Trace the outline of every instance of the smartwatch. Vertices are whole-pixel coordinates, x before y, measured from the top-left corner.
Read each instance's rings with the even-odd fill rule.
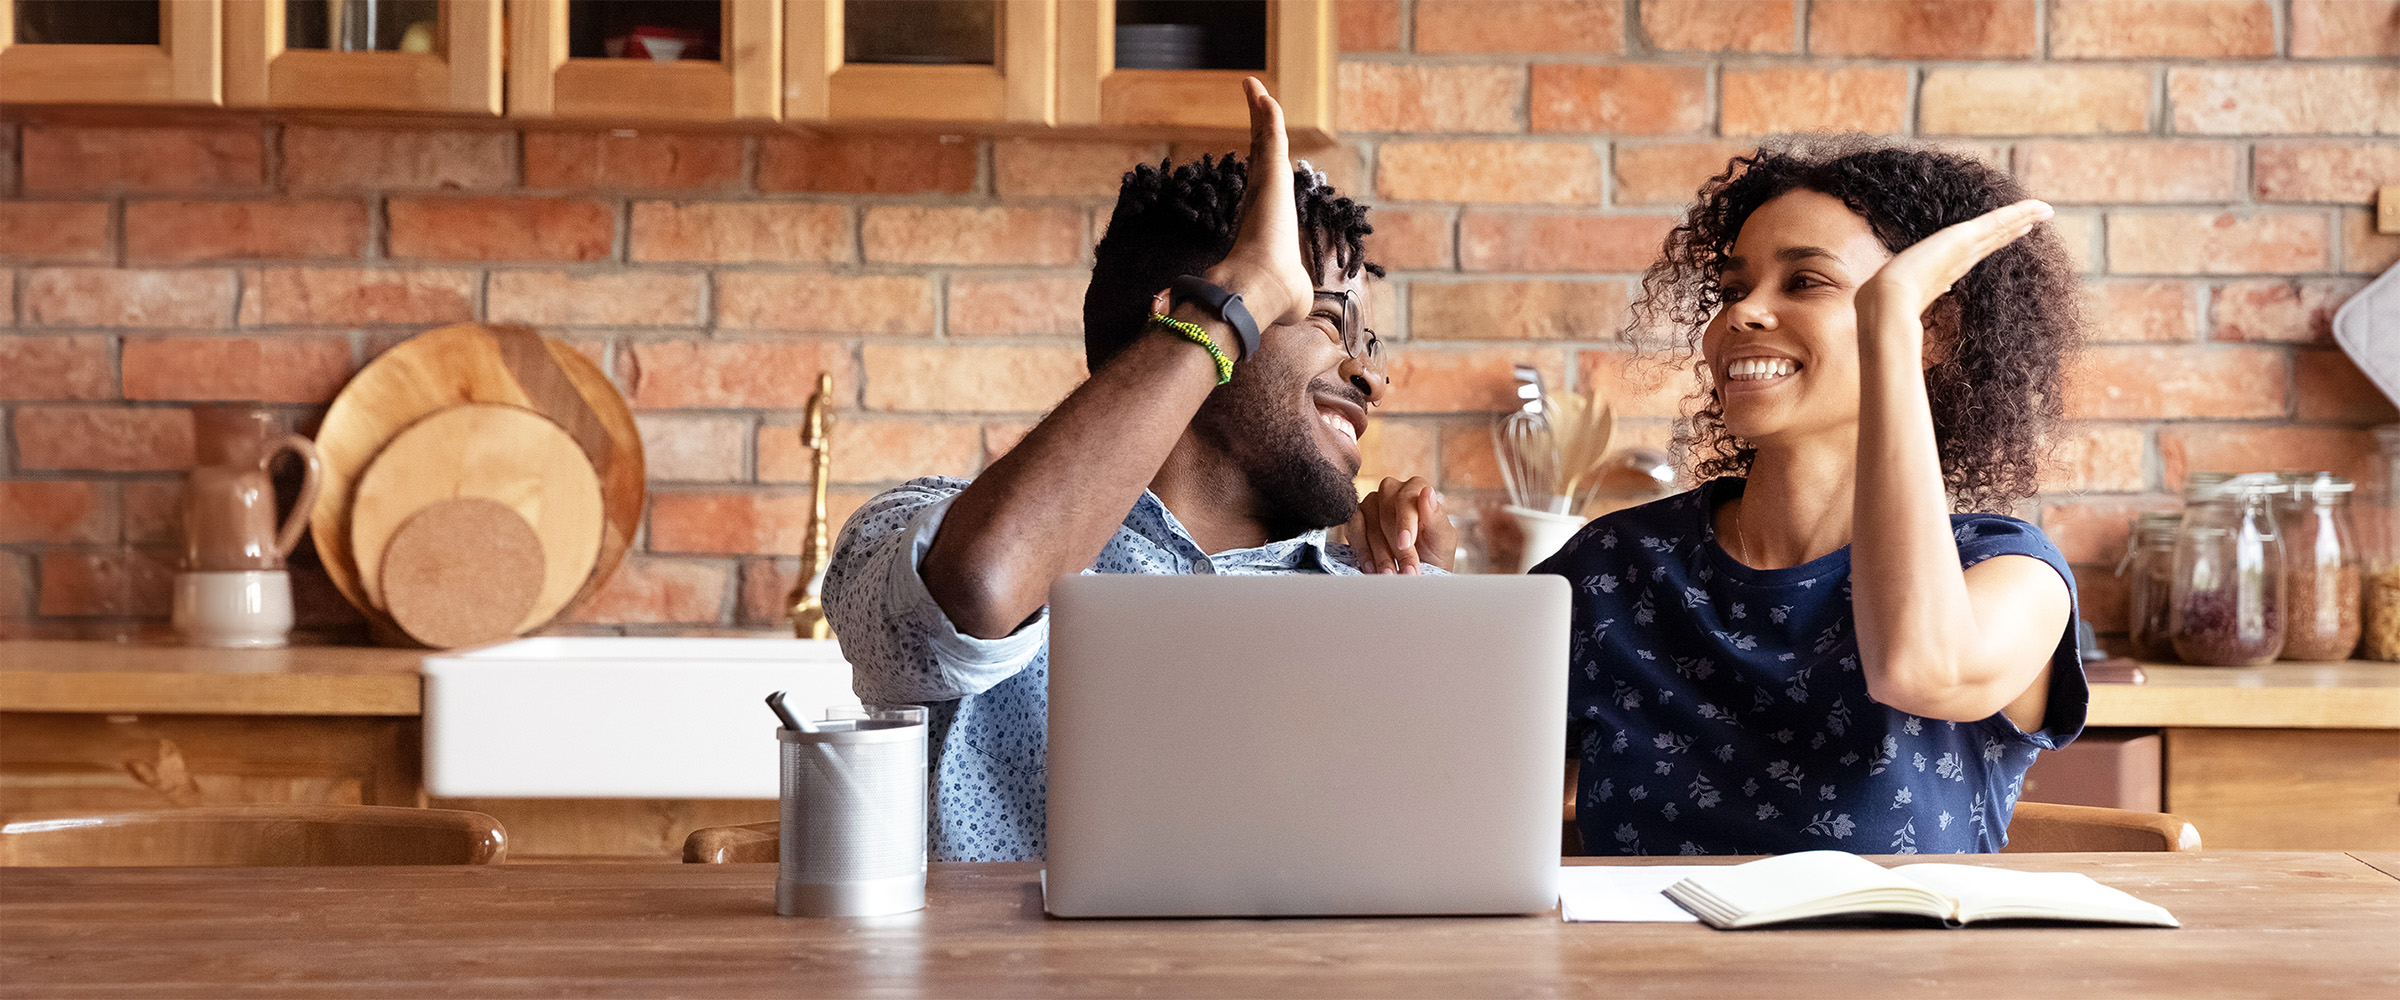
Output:
[[[1231,327],[1241,342],[1243,360],[1255,356],[1259,348],[1261,335],[1258,326],[1239,295],[1196,275],[1184,275],[1176,278],[1170,285],[1171,302],[1191,301],[1214,313]]]

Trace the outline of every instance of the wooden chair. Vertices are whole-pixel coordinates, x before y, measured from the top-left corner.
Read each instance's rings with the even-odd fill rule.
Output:
[[[0,826],[0,867],[292,866],[497,864],[505,860],[505,834],[499,823],[488,815],[466,811],[376,806],[292,805],[253,805],[204,807],[94,815],[17,817]]]
[[[2021,801],[2015,807],[2002,853],[2132,852],[2200,851],[2200,833],[2187,821],[2171,814],[2138,812],[2108,808]],[[1563,809],[1562,856],[1572,857],[1584,854],[1575,818],[1579,761],[1567,761]]]
[[[2191,823],[2173,814],[2141,812],[2099,807],[2020,801],[2015,808],[2003,853],[2118,852],[2180,852],[2201,850],[2201,836]]]
[[[780,850],[779,821],[700,828],[689,833],[684,845],[683,860],[687,863],[770,863],[779,861]]]

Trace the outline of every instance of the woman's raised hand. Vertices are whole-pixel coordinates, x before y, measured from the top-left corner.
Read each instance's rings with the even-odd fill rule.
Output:
[[[1243,81],[1250,116],[1252,147],[1247,166],[1246,184],[1235,243],[1225,259],[1206,273],[1207,279],[1240,294],[1261,329],[1301,322],[1312,304],[1314,282],[1300,249],[1293,175],[1283,114],[1262,83],[1252,77]]]
[[[2053,207],[2039,200],[2027,199],[1938,231],[1889,259],[1858,292],[1862,333],[1869,328],[1867,310],[1886,310],[1910,316],[1920,316],[1979,262],[2053,216]]]

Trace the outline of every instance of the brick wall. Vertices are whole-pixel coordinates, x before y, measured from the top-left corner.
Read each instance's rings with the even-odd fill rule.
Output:
[[[1084,268],[1120,172],[1134,161],[1216,147],[1071,139],[459,131],[160,118],[125,125],[0,125],[0,316],[0,632],[117,625],[164,616],[177,471],[191,460],[189,401],[267,400],[306,426],[354,369],[411,332],[464,319],[533,323],[602,357],[640,413],[653,484],[644,542],[583,620],[633,631],[774,627],[802,536],[809,462],[795,429],[813,375],[830,370],[838,392],[836,517],[885,484],[925,472],[973,474],[1082,377],[1077,335]],[[1376,469],[1436,474],[1453,495],[1489,497],[1497,486],[1486,415],[1506,402],[1511,362],[1537,362],[1554,380],[1609,386],[1635,440],[1663,441],[1680,392],[1627,378],[1612,335],[1639,269],[1696,184],[1758,135],[1784,130],[1855,129],[1931,138],[2008,166],[2061,208],[2059,225],[2088,270],[2099,339],[2078,375],[2049,490],[2033,511],[2082,569],[2088,615],[2107,629],[2123,617],[2110,565],[2131,512],[2167,505],[2185,470],[2310,466],[2378,476],[2368,427],[2400,419],[2328,341],[2332,308],[2400,254],[2368,221],[2373,189],[2400,182],[2400,6],[2388,0],[1611,0],[1579,2],[1344,2],[1340,8],[1342,145],[1304,154],[1378,207],[1376,253],[1394,268],[1376,325],[1401,341],[1395,401],[1367,444]],[[306,587],[317,624],[344,620],[321,586]]]

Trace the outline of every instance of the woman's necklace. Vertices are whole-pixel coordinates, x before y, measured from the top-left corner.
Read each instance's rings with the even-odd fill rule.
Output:
[[[1729,518],[1735,529],[1736,540],[1740,550],[1735,554],[1737,561],[1746,566],[1753,565],[1747,556],[1748,548],[1746,537],[1741,521],[1741,512],[1746,503],[1746,498],[1737,498],[1734,507],[1729,513]]]

